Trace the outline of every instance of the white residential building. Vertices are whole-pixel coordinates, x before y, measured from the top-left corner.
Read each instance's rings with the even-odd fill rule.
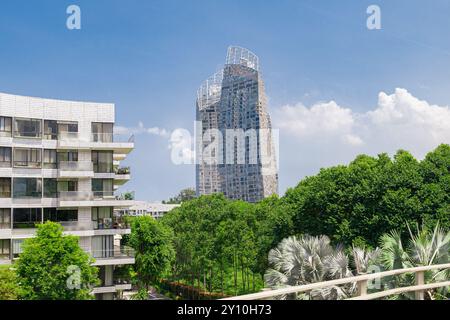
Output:
[[[166,214],[175,208],[179,207],[179,204],[166,204],[154,202],[139,201],[135,201],[134,205],[128,208],[122,209],[116,209],[117,215],[120,216],[124,215],[129,216],[151,216],[157,220],[161,218]]]
[[[131,285],[120,279],[115,279],[114,275],[121,265],[133,264],[135,260],[131,250],[120,246],[121,235],[130,233],[131,229],[113,215],[114,208],[126,208],[134,203],[131,201],[115,199],[114,192],[116,188],[130,179],[129,171],[119,167],[120,163],[134,147],[132,140],[117,141],[113,133],[115,118],[115,106],[110,104],[67,101],[27,97],[0,93],[0,264],[7,264],[20,255],[22,242],[27,238],[34,237],[36,225],[48,221],[60,222],[65,229],[65,233],[78,236],[81,247],[95,258],[95,266],[99,267],[102,284],[93,291],[98,299],[113,299],[118,291],[131,289]]]

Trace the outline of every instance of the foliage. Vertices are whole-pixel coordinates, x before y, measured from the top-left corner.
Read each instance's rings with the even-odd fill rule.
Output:
[[[347,166],[338,166],[321,170],[319,174],[302,180],[297,187],[288,190],[281,201],[292,218],[295,234],[328,235],[333,242],[349,245],[368,246],[375,247],[380,236],[389,231],[400,227],[399,232],[403,239],[408,236],[406,225],[417,223],[433,226],[437,221],[441,221],[442,227],[447,230],[450,228],[450,145],[441,145],[435,150],[429,153],[423,161],[419,162],[409,153],[401,150],[391,160],[387,154],[382,154],[377,157],[359,156]]]
[[[382,251],[381,258],[381,264],[385,270],[389,270],[450,263],[450,232],[444,230],[437,224],[433,230],[427,227],[417,228],[414,234],[409,228],[409,239],[403,242],[398,232],[394,231],[381,237],[380,242]],[[398,276],[385,278],[384,285],[389,288],[412,286],[415,282],[414,276],[410,274],[406,274]],[[450,270],[441,271],[436,270],[425,272],[425,283],[442,282],[450,279]],[[426,290],[427,299],[432,299],[449,295],[448,288]],[[393,298],[400,299],[414,299],[414,293],[406,293]]]
[[[333,247],[330,243],[329,237],[324,236],[314,237],[306,235],[299,237],[294,236],[283,240],[276,248],[270,251],[269,256],[269,261],[271,268],[267,270],[265,277],[266,283],[273,289],[284,287],[303,285],[314,283],[349,277],[367,272],[368,268],[373,264],[375,264],[379,254],[379,250],[371,251],[365,251],[359,248],[353,248],[352,253],[352,258],[357,268],[352,270],[349,256],[345,254],[342,247]],[[337,300],[350,297],[356,292],[356,284],[352,283],[341,286],[335,286],[319,289],[315,289],[307,293],[302,293],[283,296],[279,298],[286,299]]]
[[[170,267],[172,260],[174,259],[175,253],[172,242],[173,238],[172,230],[161,224],[153,218],[147,216],[133,218],[132,227],[132,232],[129,238],[129,244],[136,250],[136,261],[134,265],[139,283],[148,290],[150,284],[155,283],[166,273]]]
[[[77,237],[63,235],[63,228],[58,223],[48,222],[39,226],[35,238],[26,239],[23,245],[23,250],[17,263],[17,275],[20,279],[20,283],[23,290],[23,298],[33,300],[78,300],[91,299],[91,288],[99,283],[97,276],[98,269],[90,265],[93,261],[89,255],[82,250],[79,246]]]
[[[19,284],[19,280],[13,268],[9,266],[3,267],[2,265],[0,268],[0,300],[18,300],[21,295],[21,289]]]
[[[196,198],[196,191],[192,188],[188,188],[180,191],[178,195],[166,201],[164,201],[161,203],[168,204],[180,204],[182,203],[193,199]]]

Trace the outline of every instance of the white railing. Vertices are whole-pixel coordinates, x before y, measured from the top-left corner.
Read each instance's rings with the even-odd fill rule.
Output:
[[[58,140],[64,140],[62,141],[71,140],[78,140],[79,138],[79,133],[77,132],[60,132],[58,135]]]
[[[93,171],[93,163],[90,161],[60,161],[59,164],[59,169],[63,171]]]
[[[305,285],[288,287],[274,290],[267,290],[262,292],[240,296],[233,297],[222,299],[225,300],[258,300],[274,298],[280,296],[297,293],[306,292],[317,289],[321,289],[334,286],[347,284],[356,283],[358,288],[356,296],[347,300],[371,300],[408,292],[415,292],[415,300],[423,300],[425,290],[450,286],[450,281],[435,283],[425,284],[424,275],[426,271],[450,269],[450,263],[447,264],[425,266],[392,270],[383,272],[368,274],[345,278]],[[380,279],[384,277],[404,274],[411,273],[415,274],[415,286],[403,287],[367,294],[368,281],[376,279]]]
[[[93,193],[88,191],[64,191],[62,192],[58,192],[58,196],[59,200],[64,201],[86,201],[93,200]]]

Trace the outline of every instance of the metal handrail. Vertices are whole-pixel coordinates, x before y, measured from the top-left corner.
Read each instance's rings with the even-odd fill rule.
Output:
[[[445,269],[450,269],[450,263],[445,264],[399,269],[362,275],[315,283],[306,285],[296,286],[273,290],[269,290],[262,292],[240,296],[232,297],[224,299],[222,300],[255,300],[271,298],[278,296],[309,291],[316,289],[320,289],[333,286],[358,282],[358,297],[354,297],[353,299],[359,298],[362,296],[366,298],[372,295],[366,295],[366,291],[367,287],[365,285],[365,290],[360,288],[364,288],[364,286],[369,280],[407,273],[423,274],[423,272],[427,271]],[[411,287],[407,287],[403,288],[396,288],[399,289],[404,289],[406,293]],[[443,287],[448,286],[443,283],[437,287]],[[420,288],[412,291],[423,290],[427,290]],[[424,286],[423,283],[418,286]],[[416,276],[416,279],[421,278]],[[403,291],[398,292],[402,293]]]

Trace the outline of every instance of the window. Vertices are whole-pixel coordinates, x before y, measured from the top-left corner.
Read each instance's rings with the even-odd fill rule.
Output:
[[[56,169],[57,167],[57,154],[56,150],[46,149],[45,148],[43,155],[43,168],[50,169]]]
[[[41,125],[42,121],[38,119],[27,119],[15,118],[14,125],[14,136],[17,137],[36,138],[40,138],[41,136]]]
[[[111,207],[93,207],[92,210],[92,219],[94,227],[94,229],[98,230],[99,229],[112,229],[113,227],[113,208]]]
[[[11,167],[11,162],[12,148],[8,147],[0,147],[0,167]]]
[[[58,181],[58,191],[61,192],[74,192],[78,191],[78,181],[76,180],[66,180],[62,181]]]
[[[13,257],[15,258],[19,257],[17,256],[23,252],[22,245],[24,241],[23,239],[13,239],[12,242],[12,247]]]
[[[43,134],[44,139],[52,140],[56,140],[58,137],[58,126],[57,121],[53,120],[44,120],[44,136]]]
[[[76,222],[78,219],[78,210],[76,209],[63,209],[63,210],[55,208],[44,208],[44,222],[46,221],[59,222]]]
[[[92,160],[93,164],[94,172],[99,173],[113,173],[113,151],[92,151]]]
[[[55,179],[49,178],[45,178],[44,181],[44,198],[57,198],[57,180]]]
[[[59,122],[58,125],[59,135],[59,139],[64,140],[69,139],[77,139],[78,137],[78,123],[76,122]]]
[[[0,178],[0,198],[10,198],[11,196],[11,178]]]
[[[12,118],[8,117],[0,117],[0,136],[7,137],[11,137],[12,131]]]
[[[92,123],[92,137],[94,142],[113,142],[113,123]]]
[[[42,180],[38,178],[14,178],[13,183],[13,198],[42,198]]]
[[[113,179],[92,179],[92,191],[94,192],[94,196],[97,197],[112,197],[114,196],[113,185]]]
[[[0,260],[9,260],[11,259],[10,254],[11,241],[8,239],[4,239],[6,240],[0,240]]]
[[[41,208],[15,208],[13,212],[13,228],[35,228],[37,224],[42,223],[42,212]]]
[[[14,167],[38,168],[42,167],[41,166],[41,154],[42,150],[40,149],[27,149],[15,148],[14,151]]]
[[[70,150],[72,151],[58,152],[57,157],[59,162],[77,162],[78,160],[78,151],[74,151]]]
[[[0,208],[0,229],[11,229],[11,209],[7,208]]]
[[[110,236],[96,236],[92,237],[92,256],[95,258],[104,258],[113,257],[114,255],[114,240],[113,236],[109,235]]]

